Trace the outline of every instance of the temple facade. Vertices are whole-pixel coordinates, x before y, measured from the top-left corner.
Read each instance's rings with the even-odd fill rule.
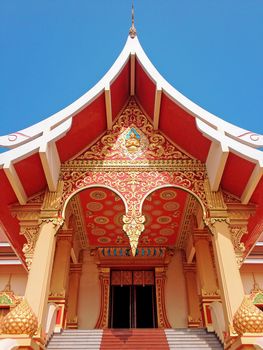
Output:
[[[82,330],[133,329],[202,329],[217,334],[225,349],[258,349],[263,347],[263,155],[263,136],[232,125],[202,109],[177,91],[158,73],[143,51],[132,24],[126,44],[111,69],[93,88],[68,107],[43,121],[24,130],[0,137],[0,145],[11,149],[0,155],[0,179],[1,187],[0,212],[0,349],[45,349],[52,335],[67,329]]]

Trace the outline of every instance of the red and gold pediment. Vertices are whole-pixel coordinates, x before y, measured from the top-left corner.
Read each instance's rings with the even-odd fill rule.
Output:
[[[72,200],[72,206],[75,216],[79,218],[78,222],[82,222],[79,232],[83,233],[80,240],[84,246],[97,247],[131,247],[133,255],[138,255],[137,248],[150,247],[161,248],[178,246],[182,247],[186,237],[188,224],[190,225],[190,217],[198,205],[189,192],[191,190],[204,200],[203,183],[205,172],[205,165],[200,161],[193,159],[174,144],[158,130],[154,130],[154,126],[142,110],[133,96],[110,129],[102,137],[73,159],[63,164],[61,178],[64,183],[64,200],[75,192],[76,196]],[[163,188],[167,186],[179,186],[187,191],[173,188]]]
[[[174,145],[165,137],[158,130],[154,130],[153,126],[142,111],[134,98],[131,98],[123,111],[114,124],[111,130],[107,131],[105,135],[100,138],[97,142],[80,155],[75,158],[75,161],[100,160],[117,160],[134,162],[138,161],[171,160],[190,160],[192,159]]]

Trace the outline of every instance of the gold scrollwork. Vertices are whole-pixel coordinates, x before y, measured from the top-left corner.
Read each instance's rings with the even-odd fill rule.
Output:
[[[243,262],[244,258],[245,246],[243,242],[241,242],[241,239],[243,235],[247,233],[247,227],[245,226],[231,226],[230,229],[232,242],[233,244],[236,256],[236,260],[239,268]]]
[[[137,152],[138,148],[143,148],[143,154],[140,153],[140,158],[147,160],[159,159],[168,160],[192,160],[191,157],[179,150],[158,131],[154,130],[153,125],[148,120],[141,110],[133,97],[132,97],[121,115],[113,126],[112,130],[110,130],[98,141],[92,147],[76,158],[76,160],[97,160],[101,159],[106,160],[112,160],[117,159],[121,160],[130,159],[127,155],[127,147],[129,151],[130,143],[133,147],[131,148]],[[128,137],[127,139],[127,134],[130,130],[135,132],[128,135],[132,137],[132,143]],[[134,159],[133,158],[131,162],[132,164]],[[145,137],[146,142],[143,141]]]
[[[25,260],[28,270],[30,270],[32,262],[34,252],[36,243],[39,235],[39,226],[37,225],[33,226],[24,226],[21,228],[21,232],[25,237],[27,241],[27,243],[25,243],[22,250],[25,256]]]

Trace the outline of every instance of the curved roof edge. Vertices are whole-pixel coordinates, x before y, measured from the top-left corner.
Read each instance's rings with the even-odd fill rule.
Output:
[[[52,141],[55,141],[60,138],[70,129],[72,118],[94,100],[99,94],[108,89],[110,85],[117,77],[129,59],[131,55],[135,55],[145,70],[150,79],[156,84],[156,89],[163,91],[172,100],[196,119],[196,124],[199,130],[210,140],[228,147],[241,156],[255,163],[262,163],[263,159],[263,152],[251,148],[259,148],[263,147],[263,136],[238,127],[208,112],[193,102],[183,95],[173,87],[164,79],[153,65],[143,50],[137,37],[134,38],[128,37],[124,48],[111,68],[97,84],[77,100],[65,108],[42,121],[30,127],[14,133],[0,137],[0,146],[11,148],[16,148],[0,155],[0,166],[2,166],[7,162],[16,161],[30,154]]]

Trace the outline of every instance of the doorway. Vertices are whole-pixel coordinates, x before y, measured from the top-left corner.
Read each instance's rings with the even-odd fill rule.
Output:
[[[109,324],[110,328],[156,328],[156,305],[155,294],[154,271],[112,271],[111,278],[110,312],[110,317]]]

